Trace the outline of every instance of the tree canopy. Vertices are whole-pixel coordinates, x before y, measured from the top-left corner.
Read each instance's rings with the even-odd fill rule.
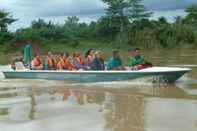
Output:
[[[57,45],[63,45],[74,48],[83,46],[86,47],[90,46],[94,47],[95,46],[97,47],[101,46],[97,43],[105,43],[105,46],[128,47],[133,47],[156,48],[160,47],[165,48],[172,48],[178,46],[188,46],[197,47],[197,5],[190,6],[185,10],[187,14],[185,17],[177,16],[174,20],[174,22],[170,22],[164,17],[160,17],[159,19],[155,20],[150,19],[152,12],[148,11],[141,2],[143,0],[101,0],[107,4],[106,11],[105,15],[94,21],[89,23],[80,22],[79,18],[75,16],[66,17],[63,24],[56,24],[51,21],[47,21],[40,19],[32,21],[31,26],[24,28],[19,29],[15,32],[9,32],[7,27],[11,24],[16,21],[9,13],[4,11],[0,11],[0,44],[7,48],[12,46],[18,41],[35,41],[41,45],[39,46],[44,46],[53,45],[54,47]],[[88,45],[87,43],[94,43]]]
[[[16,21],[16,19],[13,19],[11,15],[10,17],[10,13],[4,11],[0,11],[0,32],[6,32],[7,30],[8,25],[9,25]]]

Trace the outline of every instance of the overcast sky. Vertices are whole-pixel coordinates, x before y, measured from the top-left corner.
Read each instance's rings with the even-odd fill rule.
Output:
[[[105,6],[102,2],[101,0],[0,0],[0,9],[3,10],[1,9],[8,11],[12,14],[14,18],[18,18],[19,20],[13,24],[10,28],[12,30],[16,30],[17,28],[29,26],[32,20],[37,20],[38,18],[42,18],[48,21],[51,20],[60,24],[64,22],[66,16],[71,16],[75,15],[80,17],[81,21],[88,22],[98,19],[100,16],[104,14],[104,10]],[[153,16],[154,20],[160,16],[164,16],[170,20],[172,21],[173,20],[175,16],[179,15],[184,16],[185,14],[184,9],[189,5],[193,4],[197,4],[197,0],[144,0],[143,2],[146,8],[156,13]]]

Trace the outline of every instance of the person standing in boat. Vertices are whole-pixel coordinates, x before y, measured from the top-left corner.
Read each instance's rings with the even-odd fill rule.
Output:
[[[104,58],[103,57],[101,51],[97,51],[96,53],[95,51],[95,57],[92,63],[92,65],[91,69],[94,70],[105,70]]]
[[[112,58],[111,57],[107,64],[107,70],[124,70],[123,66],[122,65],[122,61],[120,57],[119,52],[118,50],[114,50],[112,54],[113,55]]]
[[[30,68],[31,68],[31,62],[33,58],[33,49],[31,44],[26,44],[28,45],[25,45],[23,52],[23,62],[25,67]]]
[[[50,52],[48,52],[46,56],[45,63],[45,70],[55,70],[56,68],[56,60],[54,58],[52,53]]]
[[[43,65],[40,54],[36,53],[36,54],[32,61],[31,62],[31,69],[34,70],[42,70],[43,69]]]

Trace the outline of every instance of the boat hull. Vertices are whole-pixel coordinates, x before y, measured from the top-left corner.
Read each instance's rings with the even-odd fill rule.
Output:
[[[170,83],[174,82],[180,78],[182,76],[189,71],[190,71],[190,69],[170,70],[163,70],[163,67],[161,71],[158,71],[158,68],[156,71],[152,69],[152,70],[132,71],[43,71],[30,71],[32,70],[26,71],[4,71],[3,73],[5,77],[6,78],[25,79],[38,79],[57,80],[63,80],[81,82],[96,82],[115,81],[130,80],[148,76],[155,76],[161,78],[166,82]]]

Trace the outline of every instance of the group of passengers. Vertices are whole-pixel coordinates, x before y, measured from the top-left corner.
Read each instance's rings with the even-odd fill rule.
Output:
[[[84,58],[80,52],[75,52],[74,54],[70,55],[67,53],[63,53],[58,56],[58,58],[54,57],[54,55],[50,52],[49,51],[43,60],[40,55],[36,54],[32,61],[30,63],[30,68],[33,70],[68,70],[72,71],[79,70],[128,70],[126,69],[139,70],[148,67],[153,66],[149,63],[145,62],[143,56],[141,56],[139,47],[134,50],[130,51],[129,56],[128,63],[128,67],[123,66],[122,60],[121,58],[118,50],[114,50],[112,53],[112,57],[105,63],[105,59],[102,52],[100,51],[96,51],[93,49],[89,49],[86,53]]]

